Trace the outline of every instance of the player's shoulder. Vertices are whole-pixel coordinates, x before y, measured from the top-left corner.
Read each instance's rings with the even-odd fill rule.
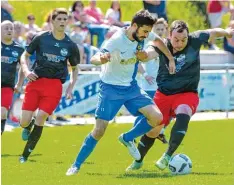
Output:
[[[15,48],[16,48],[21,52],[23,52],[25,50],[23,46],[18,43],[14,41],[13,40],[13,45],[11,45]]]
[[[72,46],[76,45],[76,43],[72,41],[70,37],[65,33],[65,36],[63,40],[65,42],[67,42]]]
[[[196,39],[202,36],[207,35],[208,37],[209,33],[207,30],[198,30],[196,31],[195,31],[189,34],[189,37],[192,39]]]

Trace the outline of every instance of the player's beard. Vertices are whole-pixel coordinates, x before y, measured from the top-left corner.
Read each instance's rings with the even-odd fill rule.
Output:
[[[133,38],[138,42],[142,41],[141,40],[140,41],[138,35],[137,37],[138,33],[139,27],[138,27],[135,32],[132,33]]]

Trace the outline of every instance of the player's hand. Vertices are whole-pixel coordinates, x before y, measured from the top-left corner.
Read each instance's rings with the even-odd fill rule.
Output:
[[[21,85],[20,85],[17,83],[14,88],[14,92],[16,93],[20,93],[21,91]]]
[[[102,64],[104,64],[110,61],[110,53],[108,52],[104,52],[106,53],[101,53],[100,56],[100,60]]]
[[[68,87],[65,94],[66,99],[72,99],[73,95],[72,94],[72,89],[69,85]]]
[[[25,71],[25,76],[29,82],[36,81],[38,77],[34,72],[28,71],[26,73]]]
[[[170,74],[175,74],[176,70],[176,67],[174,58],[171,58],[169,61],[169,68],[168,69]]]
[[[145,79],[148,83],[149,85],[153,85],[155,82],[155,78],[153,76],[147,75],[146,74]]]
[[[143,51],[136,51],[136,53],[135,53],[138,60],[143,61],[145,61],[148,57],[148,56],[147,52],[142,50]]]
[[[227,36],[225,37],[232,38],[234,35],[234,29],[230,27],[228,27],[225,31],[227,32]]]

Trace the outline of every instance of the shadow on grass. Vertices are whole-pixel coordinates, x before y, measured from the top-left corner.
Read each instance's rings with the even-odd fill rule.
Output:
[[[217,176],[223,176],[230,175],[234,175],[234,173],[223,173],[209,172],[193,172],[189,175],[202,175]]]
[[[133,173],[135,172],[129,173],[131,172],[123,174],[122,174],[116,177],[117,178],[166,178],[175,177],[169,173],[164,173],[150,172],[146,172],[142,171],[141,173]]]
[[[22,155],[18,155],[14,154],[15,155],[9,154],[1,154],[2,159],[3,158],[12,157],[19,157]],[[43,155],[41,154],[34,154],[30,155],[30,157],[41,156]]]

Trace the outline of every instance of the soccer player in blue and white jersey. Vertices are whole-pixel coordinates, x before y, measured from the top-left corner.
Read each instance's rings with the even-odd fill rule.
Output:
[[[145,51],[142,51],[144,44],[150,40],[155,41],[154,44],[169,58],[169,72],[174,74],[175,65],[174,60],[162,41],[157,35],[151,32],[153,26],[156,21],[147,10],[138,11],[133,18],[130,27],[121,29],[122,30],[116,32],[102,47],[99,53],[92,57],[91,63],[97,65],[103,65],[103,69],[101,75],[100,89],[98,103],[95,115],[96,117],[96,124],[93,130],[86,138],[75,161],[65,174],[69,176],[76,174],[79,170],[81,166],[91,153],[95,147],[97,143],[103,136],[107,127],[109,121],[113,119],[123,104],[133,116],[144,115],[134,127],[130,131],[120,135],[119,141],[127,147],[133,158],[137,160],[141,157],[137,148],[134,144],[133,140],[155,127],[163,127],[159,124],[162,120],[162,115],[157,106],[153,102],[151,98],[138,86],[135,78],[137,71],[139,61],[147,60],[151,56],[147,56]]]

